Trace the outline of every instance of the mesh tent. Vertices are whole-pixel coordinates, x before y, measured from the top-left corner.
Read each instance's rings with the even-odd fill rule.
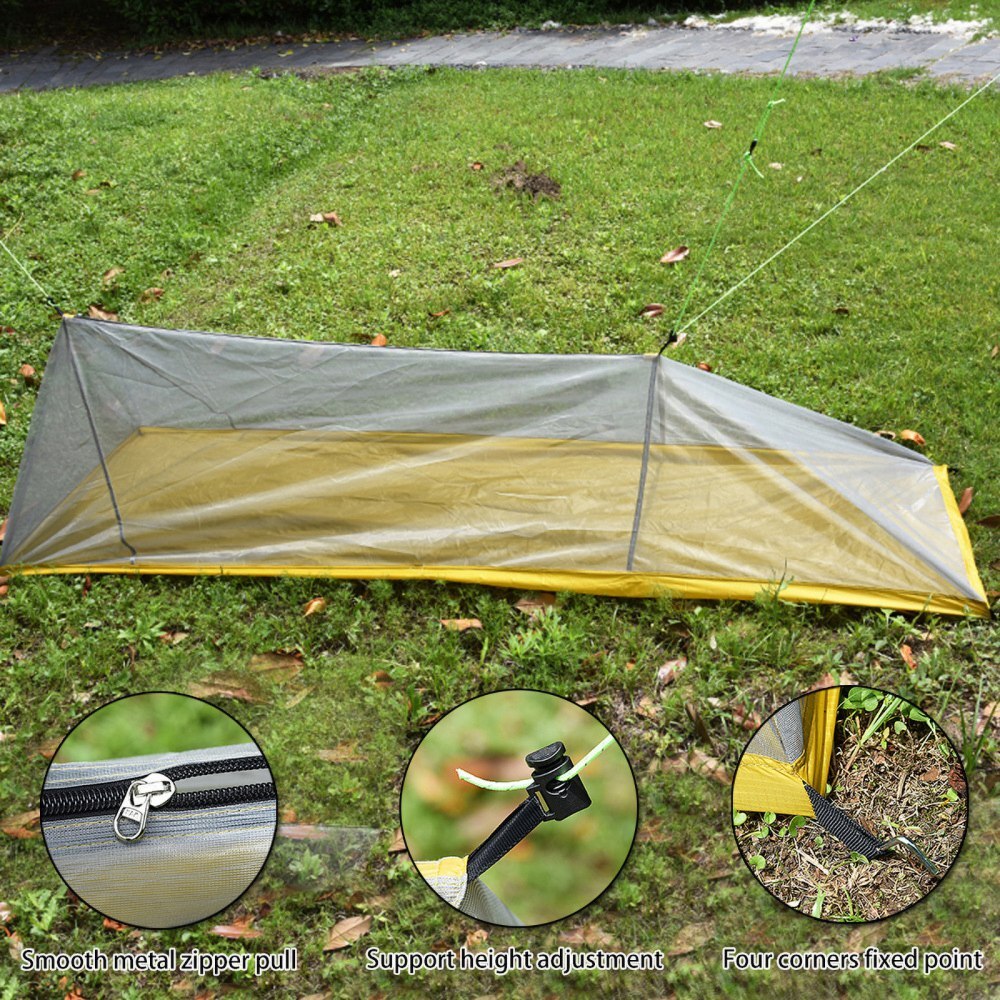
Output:
[[[13,498],[2,556],[6,568],[28,572],[91,572],[283,574],[353,578],[426,578],[626,596],[674,595],[697,598],[750,598],[781,581],[785,599],[987,615],[987,602],[944,467],[880,437],[685,365],[646,356],[524,355],[380,348],[164,330],[71,318],[64,320],[50,355]]]

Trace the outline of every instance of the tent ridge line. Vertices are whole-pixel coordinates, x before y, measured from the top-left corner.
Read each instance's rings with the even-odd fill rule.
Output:
[[[651,360],[651,365],[647,396],[642,456],[633,522],[625,571],[632,572],[634,563],[643,506],[651,443],[651,431],[660,356],[656,355]]]
[[[123,520],[111,479],[104,452],[99,439],[95,422],[80,370],[73,339],[67,330],[67,338],[68,352],[74,375],[81,397],[108,491],[111,504],[115,515],[119,537],[122,544],[131,552],[130,563],[134,565],[138,556],[137,550],[128,541],[125,535]]]

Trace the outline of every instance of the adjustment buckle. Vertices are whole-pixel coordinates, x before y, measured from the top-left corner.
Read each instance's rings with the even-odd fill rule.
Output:
[[[558,741],[526,755],[525,761],[532,770],[532,781],[526,790],[529,799],[534,797],[541,808],[544,820],[561,820],[589,807],[592,803],[581,778],[577,775],[563,782],[558,777],[571,769],[574,763],[566,754],[564,744]]]

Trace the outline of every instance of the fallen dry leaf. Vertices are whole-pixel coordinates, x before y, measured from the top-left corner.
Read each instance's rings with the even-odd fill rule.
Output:
[[[845,938],[844,951],[858,952],[875,945],[885,937],[889,929],[889,925],[884,921],[880,921],[853,928]]]
[[[247,668],[254,673],[267,673],[280,681],[290,679],[300,673],[304,666],[301,653],[293,652],[276,651],[252,655]]]
[[[772,162],[768,164],[769,168],[775,170],[779,170],[779,171],[783,169],[783,164],[779,162]]]
[[[966,487],[961,495],[958,505],[959,512],[963,515],[967,512],[972,502],[974,491],[972,487]]]
[[[255,939],[261,937],[262,931],[250,927],[254,920],[250,914],[236,920],[231,924],[213,926],[208,933],[228,939]]]
[[[118,322],[119,318],[117,313],[104,309],[103,305],[99,303],[91,303],[88,307],[88,312],[87,314],[89,318],[111,322]]]
[[[370,346],[383,347],[388,344],[388,339],[384,334],[378,333],[370,340]]]
[[[310,600],[304,605],[303,612],[303,616],[308,616],[325,610],[327,603],[326,599],[322,597],[318,597]]]
[[[926,446],[926,440],[919,432],[909,429],[905,429],[900,432],[900,438],[906,441],[910,441],[920,447]]]
[[[687,658],[682,656],[676,659],[670,660],[661,665],[658,671],[657,677],[658,683],[665,686],[673,683],[687,666]]]
[[[451,310],[449,309],[446,309],[435,312],[429,313],[429,317],[433,319],[441,318],[449,314]]]
[[[144,290],[140,297],[140,303],[147,304],[160,299],[164,293],[164,289],[161,287],[151,287]]]
[[[30,839],[37,838],[40,834],[38,828],[40,824],[40,811],[36,809],[0,820],[0,832],[15,839]]]
[[[666,252],[661,258],[659,262],[672,265],[686,258],[690,252],[688,247],[682,245]]]
[[[762,720],[759,714],[755,711],[749,710],[741,705],[735,705],[732,710],[734,720],[745,730],[753,731],[760,727]]]
[[[549,593],[537,593],[529,597],[523,598],[515,603],[514,607],[521,612],[528,615],[533,618],[545,613],[556,605],[556,598],[555,594]]]
[[[1000,356],[1000,343],[994,345],[990,351],[990,355],[991,359],[995,359]]]
[[[43,741],[34,748],[34,752],[47,760],[51,760],[60,746],[62,741],[62,737],[54,737]]]
[[[489,932],[483,927],[468,933],[465,940],[465,945],[468,950],[480,949],[484,946],[489,936]]]
[[[189,637],[190,633],[183,631],[168,631],[160,634],[159,638],[162,643],[173,646],[177,645]]]
[[[654,701],[648,696],[642,696],[639,700],[635,707],[636,715],[648,719],[653,720],[657,719],[662,712],[662,705]]]
[[[718,129],[723,127],[722,123],[715,120],[709,120],[703,122],[704,127],[710,129]]]
[[[24,946],[20,935],[16,932],[11,932],[8,937],[8,948],[11,958],[14,963],[19,965],[22,959],[22,954]]]
[[[342,226],[342,222],[336,212],[323,212],[321,213],[315,213],[310,215],[310,222],[317,223],[325,223],[330,226],[337,227]]]
[[[391,676],[386,670],[379,670],[370,676],[375,686],[383,690],[386,690],[392,687],[393,683]]]
[[[293,708],[302,702],[315,689],[311,686],[304,687],[289,697],[284,706],[285,709],[289,709]]]
[[[407,849],[401,828],[398,828],[395,833],[393,841],[388,850],[388,854],[393,854],[405,852]]]
[[[640,312],[638,316],[648,318],[655,318],[660,316],[664,313],[665,308],[662,304],[656,303],[647,304]]]
[[[920,775],[919,780],[923,782],[933,782],[939,780],[940,776],[940,769],[935,766]]]
[[[339,921],[330,931],[323,950],[326,952],[340,950],[347,947],[367,933],[371,928],[373,919],[371,915],[364,916],[352,916]]]
[[[245,678],[235,674],[221,672],[209,676],[200,681],[195,681],[188,684],[187,691],[196,697],[203,698],[217,697],[251,703],[260,703],[265,700],[252,682],[252,678]]]
[[[524,262],[524,258],[512,258],[495,263],[491,266],[495,269],[508,269],[516,267]]]
[[[709,363],[705,362],[699,362],[696,366],[698,369],[707,372],[712,372],[712,367]]]
[[[949,141],[940,141],[939,146],[947,150],[953,150],[957,149],[957,145]]]
[[[667,953],[671,958],[692,953],[708,943],[715,935],[715,924],[713,920],[688,924],[679,931]]]
[[[483,170],[483,165],[480,161],[476,161],[470,164],[470,169],[477,172]]]
[[[614,944],[614,938],[593,923],[589,923],[578,928],[564,932],[559,935],[559,942],[569,945],[587,945],[593,947],[604,947]]]
[[[128,925],[117,921],[107,917],[105,917],[103,921],[103,926],[107,929],[117,931],[125,931],[130,929]]]
[[[725,767],[718,759],[707,754],[696,748],[692,748],[687,755],[688,766],[690,770],[723,785],[731,785],[731,779]]]
[[[440,624],[449,630],[454,631],[463,632],[469,629],[482,629],[482,622],[476,618],[462,618],[460,619],[441,619]]]
[[[908,644],[902,644],[900,648],[900,652],[903,659],[909,669],[915,669],[918,662],[911,648]]]
[[[13,910],[7,902],[0,902],[0,925],[10,923],[14,916]]]
[[[7,417],[5,408],[1,400],[0,403],[0,426],[6,426],[7,422]]]
[[[76,169],[71,175],[71,179],[76,182],[86,176],[86,171],[82,169]]]
[[[36,380],[37,373],[34,367],[26,363],[19,366],[19,373],[25,381],[30,384]]]
[[[102,286],[105,288],[110,288],[115,282],[118,276],[124,273],[125,269],[118,266],[113,266],[104,272],[101,279]]]
[[[330,749],[324,749],[317,752],[316,756],[320,759],[328,762],[335,763],[356,762],[364,759],[357,754],[357,745],[356,741],[345,741]]]

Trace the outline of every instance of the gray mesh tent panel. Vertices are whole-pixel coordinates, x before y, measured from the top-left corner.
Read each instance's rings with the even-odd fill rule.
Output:
[[[71,318],[64,321],[50,354],[13,500],[2,555],[6,567],[27,572],[135,572],[292,574],[347,577],[430,578],[634,596],[664,593],[702,598],[748,598],[782,580],[788,599],[982,614],[988,609],[944,467],[875,435],[676,362],[643,356],[525,355],[394,349],[163,330]],[[638,506],[644,453],[649,468]]]

